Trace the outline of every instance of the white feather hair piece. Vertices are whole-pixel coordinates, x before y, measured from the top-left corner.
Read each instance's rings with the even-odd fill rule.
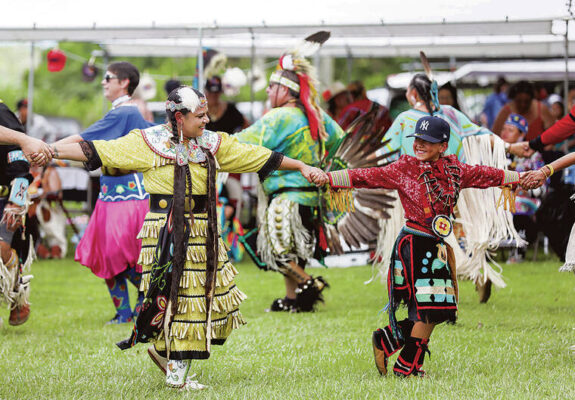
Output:
[[[205,97],[198,96],[195,90],[188,86],[184,86],[178,89],[177,93],[181,100],[181,103],[176,103],[173,101],[166,101],[166,109],[173,112],[179,110],[186,109],[193,113],[199,108],[206,105],[207,101]]]
[[[201,106],[201,102],[200,98],[192,88],[187,86],[184,86],[178,90],[178,94],[181,99],[181,104],[187,109],[192,112],[194,112]]]

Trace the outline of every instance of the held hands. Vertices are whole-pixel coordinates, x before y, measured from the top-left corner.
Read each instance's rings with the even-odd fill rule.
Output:
[[[318,168],[309,166],[304,164],[304,165],[300,170],[301,174],[307,179],[309,183],[313,183],[317,186],[322,186],[329,182],[328,175],[322,170]]]
[[[50,162],[53,156],[51,148],[44,142],[38,139],[30,137],[26,137],[26,138],[21,145],[22,150],[27,159],[34,165],[43,166]]]
[[[532,171],[526,172],[520,175],[520,186],[526,190],[538,188],[544,184],[548,177],[542,170],[547,167],[540,168],[542,169]]]
[[[523,142],[519,142],[510,144],[509,149],[509,153],[513,154],[517,156],[526,158],[529,157],[534,154],[535,150],[531,149],[529,146],[529,142],[525,141]]]

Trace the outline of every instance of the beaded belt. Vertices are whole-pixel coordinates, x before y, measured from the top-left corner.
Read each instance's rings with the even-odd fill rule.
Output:
[[[155,194],[150,194],[149,201],[150,208],[150,212],[159,213],[168,213],[172,203],[173,199],[173,195]],[[192,195],[191,203],[192,207],[192,214],[207,213],[207,195]],[[189,213],[189,201],[188,203],[189,196],[187,196],[185,202],[185,211]]]

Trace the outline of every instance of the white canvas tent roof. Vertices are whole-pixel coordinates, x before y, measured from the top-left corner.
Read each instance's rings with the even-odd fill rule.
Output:
[[[176,26],[106,27],[95,26],[71,28],[0,28],[0,41],[73,41],[101,43],[111,56],[124,56],[188,57],[197,55],[200,45],[214,48],[230,57],[249,56],[254,52],[257,56],[276,57],[303,37],[318,30],[329,30],[333,37],[322,47],[322,55],[336,57],[380,57],[417,56],[423,48],[430,57],[560,57],[565,53],[564,38],[565,22],[561,18],[553,19],[544,19],[467,22],[353,24],[333,25],[274,25],[218,26],[214,25],[196,26]],[[575,40],[569,40],[569,47],[575,51]]]

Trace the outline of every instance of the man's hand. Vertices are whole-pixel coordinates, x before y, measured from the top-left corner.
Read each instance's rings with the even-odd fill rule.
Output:
[[[37,165],[42,166],[46,164],[51,161],[53,155],[51,150],[49,146],[41,140],[35,138],[27,137],[21,141],[20,146],[23,152],[26,157],[33,165]]]
[[[509,151],[510,153],[520,157],[529,157],[534,154],[535,150],[531,149],[529,146],[529,142],[525,141],[523,142],[519,142],[511,144],[510,143]]]

